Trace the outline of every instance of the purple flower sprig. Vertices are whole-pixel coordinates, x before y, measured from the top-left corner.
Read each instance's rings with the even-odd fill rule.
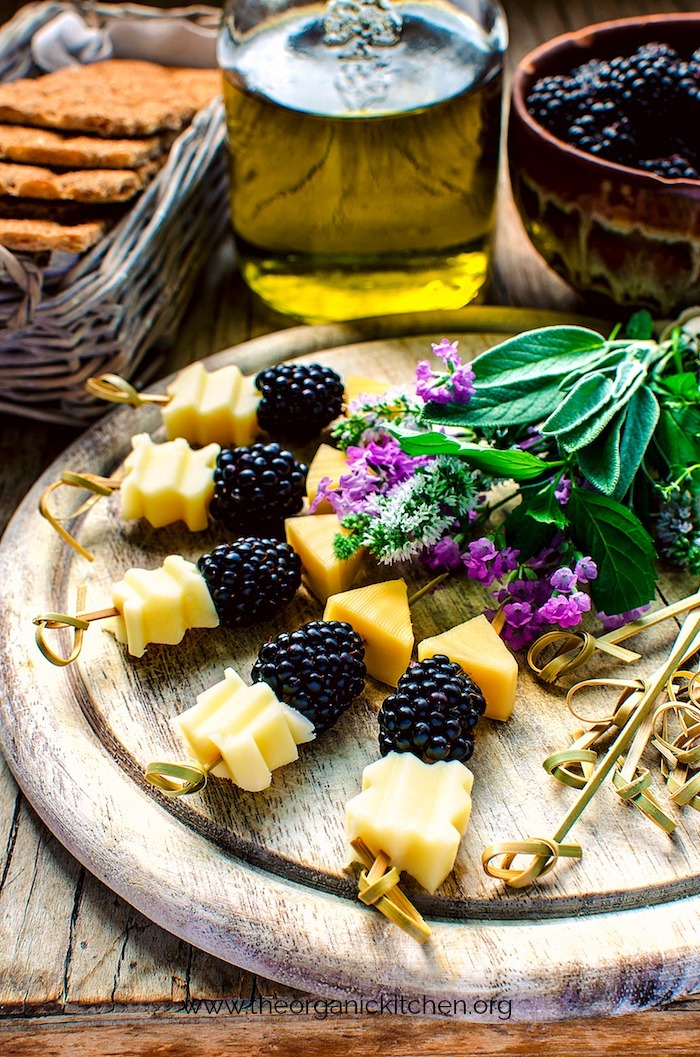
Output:
[[[508,547],[499,550],[492,538],[482,537],[471,542],[461,558],[469,577],[485,586],[494,588],[491,593],[501,608],[504,620],[500,635],[514,651],[526,646],[554,625],[566,629],[580,625],[583,615],[591,609],[591,597],[583,590],[597,575],[596,563],[588,556],[579,558],[572,567],[562,564],[562,545],[551,547],[524,564],[518,564],[518,551]],[[495,610],[489,610],[486,616],[493,617]]]
[[[470,364],[463,363],[458,353],[458,341],[452,342],[444,338],[438,343],[431,343],[433,354],[442,362],[443,370],[435,369],[427,360],[419,361],[416,370],[416,395],[426,403],[434,402],[443,405],[451,403],[468,404],[475,391],[474,372]]]

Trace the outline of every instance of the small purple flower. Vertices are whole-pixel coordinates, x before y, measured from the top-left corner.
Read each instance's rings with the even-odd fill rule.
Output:
[[[455,370],[450,380],[454,394],[455,401],[458,403],[468,403],[475,392],[475,387],[474,382],[475,376],[471,364],[460,364]]]
[[[458,342],[451,342],[446,338],[439,343],[432,343],[433,354],[443,361],[444,370],[434,369],[429,362],[424,360],[419,362],[416,369],[416,395],[425,402],[435,402],[443,405],[452,402],[467,404],[475,391],[473,370],[470,364],[463,364],[457,350]]]
[[[514,602],[505,604],[503,611],[506,623],[515,628],[521,628],[528,624],[532,621],[534,615],[532,605],[528,602]]]
[[[576,562],[574,569],[575,576],[579,583],[583,584],[587,584],[596,578],[598,574],[597,565],[590,556],[585,556]]]
[[[453,538],[448,536],[438,541],[434,546],[429,549],[425,558],[425,563],[428,567],[433,569],[440,568],[451,570],[458,568],[461,562],[461,556],[459,544]]]
[[[489,561],[496,557],[497,551],[493,541],[487,537],[483,537],[470,542],[468,546],[469,557],[475,560],[482,561]]]
[[[629,611],[614,615],[607,615],[602,611],[598,611],[597,617],[603,625],[605,632],[615,630],[627,623],[638,619],[646,613],[650,607],[650,603]]]
[[[565,595],[557,595],[552,597],[539,608],[538,613],[543,622],[559,625],[563,628],[570,628],[581,623],[581,612],[577,604]]]
[[[568,593],[576,587],[577,579],[574,571],[567,567],[562,567],[555,571],[550,578],[550,584],[556,590],[561,592]]]
[[[589,595],[581,591],[575,591],[570,596],[569,600],[581,613],[590,611],[591,607],[591,600]]]
[[[555,498],[563,507],[567,504],[570,497],[572,485],[571,478],[564,476],[562,476],[554,491]]]
[[[421,360],[416,367],[416,395],[425,402],[435,402],[443,405],[449,403],[453,398],[451,392],[441,381],[447,376],[434,374],[429,363]]]
[[[448,338],[444,338],[438,343],[431,343],[431,347],[433,351],[434,355],[442,359],[445,364],[454,364],[461,361],[458,352],[458,341],[450,342]]]

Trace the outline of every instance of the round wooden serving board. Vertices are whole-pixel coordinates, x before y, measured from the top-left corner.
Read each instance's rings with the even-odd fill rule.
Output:
[[[399,995],[463,1001],[455,1010],[470,1015],[475,1001],[508,998],[518,1019],[556,1018],[630,1011],[665,1001],[700,987],[700,827],[697,813],[687,808],[670,838],[604,788],[571,834],[585,848],[582,861],[563,860],[552,874],[526,891],[512,891],[482,873],[481,850],[498,840],[551,835],[576,794],[544,774],[542,758],[567,744],[577,724],[564,707],[565,687],[543,688],[522,665],[516,711],[507,725],[483,720],[477,736],[473,815],[453,874],[432,898],[406,878],[405,889],[430,922],[434,935],[422,947],[356,900],[356,873],[344,871],[344,803],[359,791],[362,768],[378,756],[375,715],[388,688],[373,682],[335,729],[301,751],[300,761],[274,773],[270,790],[252,795],[214,778],[202,794],[171,801],[143,781],[142,770],[150,760],[182,758],[183,750],[168,723],[232,665],[246,677],[264,638],[322,615],[322,607],[303,587],[276,623],[239,630],[190,631],[180,647],[152,646],[139,661],[93,624],[78,662],[61,670],[48,665],[35,646],[32,617],[42,611],[74,611],[77,585],[86,583],[88,611],[111,604],[110,584],[132,566],[156,567],[169,552],[195,559],[223,538],[215,529],[191,536],[182,525],[160,531],[120,521],[118,495],[97,504],[74,528],[79,538],[97,557],[92,565],[64,545],[36,510],[41,491],[65,469],[109,475],[121,465],[133,433],[160,431],[159,411],[119,407],[77,441],[31,490],[5,535],[0,552],[3,588],[1,742],[15,776],[42,819],[80,861],[153,921],[217,956],[268,977],[324,995],[371,998]],[[407,382],[432,340],[459,338],[462,353],[477,354],[512,332],[554,321],[545,313],[472,308],[457,313],[288,330],[212,356],[210,368],[236,361],[249,373],[278,360],[299,357],[333,365],[338,371]],[[479,613],[489,601],[486,591],[457,576],[446,587],[416,602],[413,613],[416,642]],[[674,624],[645,634],[643,675],[663,659],[677,630]],[[357,584],[404,574],[413,591],[430,577],[420,565],[387,570],[368,562]],[[695,585],[678,575],[662,579],[664,599],[680,598]],[[585,675],[618,674],[612,661],[595,658]],[[310,459],[314,443],[300,452]]]

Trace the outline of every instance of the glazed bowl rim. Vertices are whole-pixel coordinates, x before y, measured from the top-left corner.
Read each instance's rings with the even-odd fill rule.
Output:
[[[525,87],[537,74],[543,60],[558,52],[565,53],[578,45],[585,47],[589,37],[591,46],[595,37],[604,36],[615,31],[649,27],[651,32],[655,26],[666,24],[697,24],[700,28],[700,12],[678,12],[674,13],[630,17],[599,22],[558,35],[539,45],[521,59],[514,73],[511,97],[511,123],[514,115],[535,136],[540,138],[553,149],[572,156],[573,160],[601,176],[607,171],[611,176],[620,174],[650,188],[667,189],[681,192],[686,189],[696,195],[700,184],[700,179],[678,178],[669,178],[629,166],[603,159],[581,150],[554,135],[531,116],[525,104]]]

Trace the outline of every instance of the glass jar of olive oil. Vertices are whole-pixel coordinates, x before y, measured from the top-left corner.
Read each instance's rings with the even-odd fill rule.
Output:
[[[232,0],[225,14],[219,42],[219,62],[223,69],[229,145],[231,217],[243,276],[250,287],[275,309],[310,322],[342,320],[405,311],[459,308],[474,299],[485,280],[498,165],[502,61],[508,32],[498,0],[333,0],[324,5],[295,0]]]

